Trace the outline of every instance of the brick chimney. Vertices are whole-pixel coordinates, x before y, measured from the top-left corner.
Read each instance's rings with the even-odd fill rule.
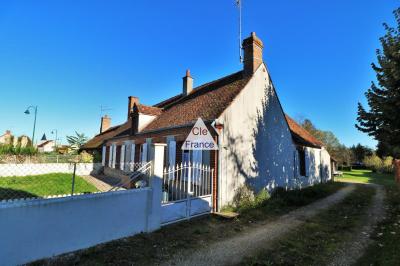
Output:
[[[101,122],[100,133],[102,133],[110,128],[111,124],[111,118],[106,115],[101,118]]]
[[[263,62],[263,44],[261,40],[257,37],[255,32],[252,32],[250,37],[247,38],[243,40],[243,44],[242,45],[244,52],[244,74],[247,76],[251,76]]]
[[[128,98],[128,112],[127,114],[128,120],[132,112],[132,109],[135,103],[138,104],[139,104],[139,99],[138,97],[130,96]]]
[[[186,70],[186,75],[187,76],[183,77],[183,96],[185,96],[191,93],[193,89],[193,79],[190,74],[190,69]]]

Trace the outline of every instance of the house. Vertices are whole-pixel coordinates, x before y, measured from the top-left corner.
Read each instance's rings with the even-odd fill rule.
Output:
[[[47,141],[40,142],[37,146],[38,152],[53,152],[55,149],[55,142],[52,140],[45,140]]]
[[[256,193],[263,189],[272,190],[277,187],[289,189],[307,186],[331,179],[331,162],[329,154],[321,143],[284,113],[267,68],[263,61],[263,43],[254,33],[243,41],[244,57],[243,69],[237,72],[197,87],[193,86],[194,81],[189,70],[183,78],[182,93],[151,106],[142,104],[137,97],[128,97],[128,105],[127,122],[111,128],[109,117],[102,117],[101,132],[82,147],[89,150],[101,149],[105,175],[122,178],[129,173],[129,163],[146,162],[152,158],[151,143],[165,143],[165,166],[173,166],[182,162],[191,162],[209,165],[214,171],[212,184],[213,204],[214,209],[219,209],[223,206],[231,203],[242,186],[248,186]],[[219,148],[217,151],[185,151],[180,148],[199,116],[204,121]]]
[[[68,145],[57,145],[57,149],[56,149],[59,154],[67,154],[71,152],[72,150],[70,146]]]
[[[12,144],[13,136],[14,135],[12,135],[10,130],[6,130],[4,134],[0,135],[0,144],[6,144],[4,145],[11,144]]]
[[[31,144],[31,142],[30,138],[25,135],[21,135],[20,137],[16,137],[12,134],[10,130],[6,130],[4,134],[0,136],[0,144],[7,145],[12,145],[15,147],[17,147],[18,146],[23,148],[26,147]]]

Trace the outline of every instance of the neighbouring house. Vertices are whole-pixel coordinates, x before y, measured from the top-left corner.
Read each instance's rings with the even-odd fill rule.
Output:
[[[331,159],[323,144],[317,140],[284,112],[281,105],[267,68],[263,60],[263,42],[254,33],[243,41],[244,57],[243,69],[237,72],[197,87],[193,86],[193,78],[188,70],[183,79],[182,93],[151,106],[142,104],[137,97],[129,96],[127,119],[125,123],[112,127],[110,117],[102,117],[100,133],[84,145],[83,150],[101,150],[105,175],[122,178],[130,172],[129,163],[146,162],[152,159],[152,143],[165,143],[165,166],[172,166],[184,162],[193,162],[208,165],[213,169],[213,207],[217,210],[233,201],[241,187],[248,186],[256,193],[263,189],[272,190],[277,187],[293,189],[331,180]],[[182,151],[181,147],[198,117],[202,118],[219,147],[218,151]]]
[[[12,144],[13,139],[13,135],[12,135],[10,130],[6,130],[5,133],[0,136],[0,144],[4,144],[7,145]]]
[[[57,145],[57,147],[56,151],[60,154],[67,154],[71,152],[72,152],[71,146],[69,145]]]
[[[4,134],[0,136],[0,144],[7,145],[12,145],[15,147],[19,146],[25,148],[23,147],[27,147],[31,142],[30,138],[25,135],[21,135],[20,137],[16,137],[12,134],[10,130],[6,130]]]
[[[46,136],[44,133],[40,141],[37,145],[37,150],[42,153],[45,152],[53,152],[55,149],[55,141],[53,140],[47,140]]]

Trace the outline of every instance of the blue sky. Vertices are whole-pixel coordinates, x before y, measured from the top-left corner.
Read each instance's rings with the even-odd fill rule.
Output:
[[[233,0],[207,1],[33,1],[2,1],[0,8],[0,89],[2,101],[0,107],[0,133],[10,128],[14,133],[31,135],[33,117],[23,113],[28,105],[38,105],[37,137],[45,133],[51,138],[50,130],[57,129],[64,143],[65,136],[77,131],[92,136],[98,132],[100,120],[100,105],[107,106],[114,125],[123,122],[126,118],[128,95],[138,96],[143,104],[152,104],[179,93],[185,69],[190,68],[196,86],[241,69],[238,59],[237,22],[237,11]],[[392,12],[399,4],[393,0],[338,0],[332,1],[310,0],[301,1],[289,0],[275,1],[243,0],[243,35],[247,37],[252,30],[264,41],[264,60],[267,64],[285,111],[295,118],[310,118],[318,128],[333,131],[344,144],[349,145],[359,143],[374,146],[376,142],[354,128],[358,100],[365,103],[364,93],[375,76],[369,64],[376,60],[375,50],[380,47],[378,38],[384,34],[382,22],[394,23]]]

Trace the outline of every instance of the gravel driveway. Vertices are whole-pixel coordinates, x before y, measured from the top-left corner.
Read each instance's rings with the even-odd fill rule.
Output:
[[[328,208],[341,201],[355,189],[354,185],[350,184],[332,195],[282,216],[276,220],[269,223],[237,235],[237,236],[212,244],[208,247],[191,253],[183,252],[176,254],[171,260],[164,263],[164,265],[230,265],[240,263],[244,257],[251,255],[264,248],[274,240],[304,223],[306,219],[312,217],[321,211]]]

